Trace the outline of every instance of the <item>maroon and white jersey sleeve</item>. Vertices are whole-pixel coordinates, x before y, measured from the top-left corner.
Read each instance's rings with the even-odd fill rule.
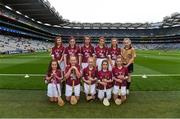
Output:
[[[58,83],[62,83],[61,82],[62,77],[61,70],[57,70],[55,74],[56,75],[55,78]]]
[[[77,59],[78,61],[78,57],[81,53],[80,52],[80,48],[77,46],[76,46],[73,48],[72,49],[69,45],[68,47],[66,47],[65,51],[64,55],[65,54],[67,59],[65,60],[67,60],[67,64],[69,64],[70,55],[71,56],[75,56]]]
[[[49,80],[48,83],[61,83],[62,75],[61,74],[61,70],[56,70],[55,74],[53,74],[51,71],[51,73],[46,75],[46,79],[52,75],[54,76],[51,77],[53,78]]]
[[[120,69],[116,67],[114,67],[112,71],[113,73],[113,77],[114,77],[118,79],[120,79],[117,77],[121,76],[125,76],[123,77],[128,76],[128,72],[127,68],[123,67]],[[120,83],[114,80],[114,85],[121,86],[126,86],[127,85],[127,81],[123,79],[121,79],[122,81],[122,83]]]
[[[108,49],[106,47],[100,48],[98,45],[95,49],[95,52],[96,58],[106,58],[107,57]]]
[[[60,60],[62,57],[64,53],[65,48],[62,46],[58,48],[57,47],[53,47],[52,50],[51,55],[53,55],[56,60]]]
[[[97,71],[95,67],[91,70],[87,67],[84,69],[83,70],[83,76],[85,80],[89,80],[88,76],[89,77],[92,77],[93,79],[96,78]],[[97,82],[95,81],[94,81],[90,84],[95,84]]]
[[[112,72],[111,71],[107,71],[105,72],[101,70],[101,71],[98,72],[97,76],[98,80],[102,81],[103,79],[112,80]],[[113,85],[113,83],[108,83],[106,87],[106,89],[108,89],[112,87]],[[104,88],[104,86],[100,84],[98,84],[98,88],[101,90],[105,89]]]
[[[89,57],[92,57],[94,54],[94,47],[92,46],[87,47],[83,46],[81,48],[82,61],[83,63],[87,63]]]
[[[121,52],[120,48],[117,48],[115,49],[111,47],[111,48],[108,49],[108,56],[111,57],[112,60],[116,60],[118,55],[121,55]]]

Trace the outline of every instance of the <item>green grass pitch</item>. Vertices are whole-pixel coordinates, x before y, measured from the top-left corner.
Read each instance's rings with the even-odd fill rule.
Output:
[[[133,82],[132,81],[130,96],[129,94],[127,102],[119,106],[118,106],[112,101],[110,107],[105,107],[101,102],[97,100],[93,102],[86,102],[83,94],[82,93],[80,101],[77,105],[73,106],[68,103],[66,103],[64,107],[60,107],[56,104],[49,103],[46,94],[46,86],[44,83],[43,77],[42,75],[46,73],[48,65],[49,65],[50,57],[48,53],[21,54],[22,55],[0,55],[0,118],[7,117],[14,117],[18,118],[23,117],[39,117],[37,118],[46,117],[71,117],[75,118],[82,117],[104,118],[135,117],[156,117],[161,118],[165,117],[169,118],[176,117],[180,117],[180,51],[137,51],[137,57],[135,62]],[[135,75],[145,75],[155,75],[153,76],[149,76],[145,79],[140,76]],[[25,73],[31,76],[28,78],[24,78]],[[40,74],[40,76],[34,76],[30,74]]]

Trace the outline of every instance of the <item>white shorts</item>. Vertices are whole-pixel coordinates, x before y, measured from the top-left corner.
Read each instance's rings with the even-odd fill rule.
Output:
[[[97,94],[96,93],[96,86],[97,85],[93,84],[91,86],[85,83],[84,84],[84,91],[87,96],[89,94],[89,90],[90,90],[90,94],[93,95]]]
[[[102,100],[104,98],[105,94],[105,90],[98,90],[98,98]],[[111,95],[112,89],[110,88],[111,89],[106,89],[106,93],[108,100],[111,99]]]
[[[126,86],[121,86],[120,92],[122,96],[125,96],[126,94]],[[119,90],[119,86],[116,86],[116,84],[113,88],[113,94],[118,95]]]
[[[86,68],[88,65],[88,63],[82,63],[82,70]]]
[[[109,71],[112,71],[112,66],[113,65],[109,64]],[[115,65],[115,60],[112,60],[112,64]]]
[[[68,96],[72,96],[72,86],[70,86],[66,84],[66,87],[65,96],[70,97]],[[75,96],[80,96],[80,84],[75,86],[74,87],[74,92]]]
[[[50,97],[56,97],[61,96],[61,92],[60,83],[59,85],[58,83],[56,88],[56,84],[52,83],[49,83],[47,89],[47,96]],[[58,94],[57,90],[58,92],[59,90],[59,96]]]
[[[98,69],[98,71],[100,71],[102,67],[101,67],[103,59],[104,60],[106,60],[106,58],[97,58],[96,63],[96,65]]]
[[[63,60],[60,64],[59,62],[59,64],[61,71],[65,71],[65,64]]]

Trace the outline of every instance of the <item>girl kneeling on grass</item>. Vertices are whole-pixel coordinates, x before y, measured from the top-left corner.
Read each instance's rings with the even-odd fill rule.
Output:
[[[62,73],[59,66],[57,61],[56,60],[52,60],[50,63],[48,70],[48,72],[45,78],[45,82],[48,83],[47,90],[47,95],[49,98],[50,102],[56,102],[58,101],[58,97],[61,96],[61,89],[60,85],[63,78],[62,75]]]
[[[119,56],[116,60],[115,65],[116,66],[112,69],[113,75],[114,85],[113,90],[113,94],[114,100],[116,104],[120,104],[122,103],[117,103],[118,98],[121,101],[119,102],[124,102],[126,99],[126,90],[128,75],[128,70],[125,66],[124,68],[122,60]]]
[[[86,100],[88,101],[94,99],[95,99],[96,89],[96,80],[97,80],[96,76],[97,70],[95,69],[97,69],[94,65],[94,59],[93,57],[89,57],[88,60],[88,65],[87,67],[83,69],[83,74],[82,72],[83,76],[82,78],[84,82],[84,91],[86,95]]]
[[[111,99],[111,95],[113,82],[112,77],[112,72],[108,70],[108,67],[109,65],[107,60],[103,60],[101,66],[102,64],[102,69],[98,72],[97,76],[98,80],[98,97],[100,100],[104,100],[102,99],[107,98],[109,100]],[[106,98],[105,96],[106,94]]]
[[[70,59],[70,65],[67,66],[65,70],[66,87],[65,96],[66,96],[66,100],[69,101],[70,101],[71,104],[76,104],[78,102],[80,95],[80,79],[81,75],[80,70],[80,65],[78,65],[77,61],[76,56],[71,56]]]

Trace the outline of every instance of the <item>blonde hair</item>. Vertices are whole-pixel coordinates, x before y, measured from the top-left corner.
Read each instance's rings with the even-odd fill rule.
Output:
[[[94,57],[89,57],[88,60],[89,62],[89,59],[93,59],[93,65],[95,68],[96,64]]]
[[[123,42],[124,44],[127,40],[128,44],[129,42],[128,47],[132,48],[130,47],[132,47],[132,43],[130,39],[131,38],[124,38]],[[124,48],[125,48],[125,47],[124,46]]]
[[[131,42],[130,38],[124,38],[123,42],[127,41],[128,42],[131,44]]]

